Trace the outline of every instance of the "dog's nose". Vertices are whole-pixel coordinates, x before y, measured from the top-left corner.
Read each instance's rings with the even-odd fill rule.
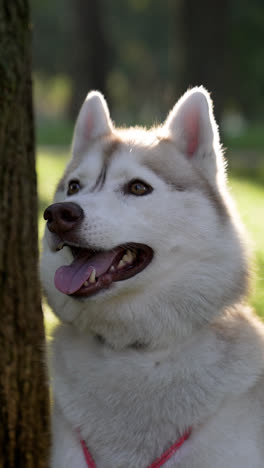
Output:
[[[47,220],[47,226],[50,231],[60,235],[66,232],[70,231],[83,219],[84,215],[82,208],[78,205],[74,203],[70,202],[64,202],[62,203],[56,203],[49,206],[44,212],[44,219]]]

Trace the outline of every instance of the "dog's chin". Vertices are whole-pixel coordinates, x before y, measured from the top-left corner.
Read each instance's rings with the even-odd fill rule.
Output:
[[[54,282],[57,289],[64,294],[75,299],[83,299],[91,297],[109,289],[113,283],[125,281],[139,274],[148,267],[152,260],[154,253],[152,248],[144,244],[132,243],[120,245],[110,250],[98,250],[85,248],[77,244],[65,243],[58,244],[57,251],[65,248],[70,249],[73,260],[69,265],[64,265],[58,268],[55,273]]]

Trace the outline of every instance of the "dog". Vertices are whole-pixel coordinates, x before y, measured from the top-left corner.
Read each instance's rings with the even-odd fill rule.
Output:
[[[79,113],[73,137],[72,157],[58,185],[53,203],[44,212],[46,224],[41,265],[42,283],[50,305],[60,321],[52,339],[50,370],[53,400],[51,468],[156,468],[162,466],[166,468],[264,468],[264,326],[245,304],[251,282],[248,242],[227,187],[224,160],[210,97],[204,87],[196,87],[186,92],[172,109],[163,125],[147,130],[142,127],[115,129],[103,96],[95,91],[89,93]]]

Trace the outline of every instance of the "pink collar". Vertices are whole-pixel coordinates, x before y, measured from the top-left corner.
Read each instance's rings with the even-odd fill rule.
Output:
[[[149,464],[148,468],[158,468],[165,464],[179,449],[190,436],[192,431],[191,428],[190,428],[168,449],[158,458],[150,465]],[[88,468],[97,468],[95,461],[94,461],[84,440],[80,438],[80,441],[82,448],[85,460]]]

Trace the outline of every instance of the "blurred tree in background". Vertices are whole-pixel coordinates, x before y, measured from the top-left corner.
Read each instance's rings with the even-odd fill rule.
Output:
[[[193,0],[186,0],[182,2],[181,22],[182,28],[183,65],[181,72],[181,81],[180,92],[183,93],[187,86],[191,86],[203,84],[212,94],[217,121],[220,121],[229,97],[232,92],[232,65],[229,33],[231,30],[231,0],[225,0],[218,1],[204,0],[197,2]]]
[[[234,100],[237,104],[240,111],[249,119],[260,119],[263,123],[264,117],[264,15],[264,2],[261,0],[232,0],[230,14],[232,28],[230,30],[230,42],[232,46],[232,69],[234,70],[232,91],[233,91]]]
[[[94,89],[100,89],[103,94],[107,94],[107,77],[110,70],[110,66],[112,58],[110,43],[107,39],[104,24],[104,18],[103,5],[101,0],[75,0],[71,2],[73,32],[72,33],[73,40],[70,56],[69,70],[72,83],[72,90],[70,108],[70,114],[74,119],[79,110],[81,103],[88,92],[87,83],[89,83],[89,88]]]
[[[56,76],[67,90],[61,98],[63,104],[56,109],[75,117],[78,109],[88,90],[94,88],[100,89],[111,102],[114,116],[117,122],[138,122],[148,124],[155,118],[164,118],[166,112],[184,90],[191,86],[204,84],[212,93],[217,117],[222,120],[230,113],[240,116],[242,120],[263,120],[264,96],[264,44],[263,40],[264,12],[264,0],[225,0],[213,2],[206,0],[198,2],[194,0],[129,0],[125,2],[121,0],[102,0],[94,2],[89,0],[33,0],[34,26],[34,68],[40,83],[43,78],[54,80]]]

